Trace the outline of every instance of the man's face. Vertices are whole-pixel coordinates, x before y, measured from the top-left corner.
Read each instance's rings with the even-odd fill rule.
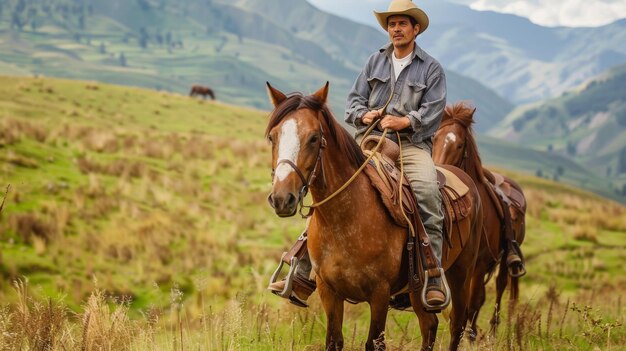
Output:
[[[399,15],[395,15],[388,18],[388,23],[387,27],[389,35],[390,40],[394,47],[401,48],[408,46],[414,40],[420,29],[419,24],[412,26],[409,16]]]

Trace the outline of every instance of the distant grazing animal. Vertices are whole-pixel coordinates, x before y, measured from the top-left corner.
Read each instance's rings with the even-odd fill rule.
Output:
[[[509,235],[520,244],[524,241],[525,233],[525,220],[526,202],[522,190],[518,184],[509,178],[483,168],[471,127],[474,122],[473,116],[476,109],[461,103],[446,107],[441,125],[435,135],[433,145],[433,159],[435,163],[453,165],[462,169],[473,179],[479,191],[484,213],[484,227],[481,237],[479,253],[474,272],[472,297],[469,305],[468,316],[471,322],[470,340],[475,340],[477,336],[477,327],[476,322],[479,311],[485,301],[485,276],[490,277],[499,261],[500,267],[496,281],[496,306],[491,321],[491,332],[495,334],[498,323],[502,296],[507,285],[507,279],[510,279],[511,299],[515,304],[519,294],[519,267],[508,265],[507,254],[510,249],[507,240]],[[498,191],[507,197],[506,204],[499,200]],[[506,217],[510,217],[511,225],[506,225]],[[508,269],[511,273],[511,277],[506,273]]]
[[[326,350],[341,350],[343,346],[342,330],[345,300],[370,303],[371,318],[366,350],[375,350],[375,342],[382,342],[391,294],[400,293],[408,280],[407,230],[397,224],[390,215],[377,191],[366,174],[360,173],[344,192],[336,192],[351,178],[366,159],[359,146],[350,135],[336,120],[326,105],[328,84],[311,96],[296,94],[285,95],[268,84],[269,94],[274,107],[265,133],[272,144],[272,167],[274,176],[271,194],[268,199],[278,216],[287,217],[295,214],[307,191],[311,192],[312,200],[318,204],[312,214],[308,228],[308,249],[316,275],[317,288],[327,317]],[[466,321],[470,290],[470,279],[476,257],[482,224],[482,213],[478,191],[470,178],[456,167],[446,166],[469,189],[464,199],[468,216],[450,227],[453,231],[450,237],[451,247],[444,246],[443,263],[452,293],[451,333],[450,350],[457,350]],[[432,350],[437,332],[438,319],[436,315],[425,311],[418,292],[410,292],[410,301],[419,321],[422,338],[422,350]],[[385,350],[384,345],[378,344],[376,350]]]
[[[193,85],[190,91],[189,96],[192,97],[199,95],[206,99],[207,95],[211,97],[212,100],[215,100],[215,95],[212,89],[208,87],[199,85]]]

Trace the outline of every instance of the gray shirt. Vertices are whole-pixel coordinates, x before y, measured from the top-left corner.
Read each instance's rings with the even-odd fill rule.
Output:
[[[412,56],[412,62],[404,68],[396,81],[392,64],[393,45],[389,43],[370,56],[364,68],[357,78],[348,97],[346,111],[345,121],[357,129],[357,136],[365,132],[368,127],[361,122],[362,116],[369,110],[382,108],[388,100],[393,90],[393,95],[385,113],[400,116],[406,116],[410,119],[411,127],[401,131],[401,135],[406,135],[415,145],[424,142],[431,143],[431,138],[439,127],[446,102],[446,85],[445,74],[440,64],[416,44]]]

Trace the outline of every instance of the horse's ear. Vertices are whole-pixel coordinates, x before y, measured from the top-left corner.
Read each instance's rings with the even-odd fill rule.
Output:
[[[266,82],[267,85],[268,95],[271,103],[276,107],[281,103],[287,98],[286,95],[271,86],[269,82]]]
[[[323,104],[325,104],[328,96],[329,86],[329,82],[327,81],[325,85],[316,92],[313,95],[318,98],[319,101]]]

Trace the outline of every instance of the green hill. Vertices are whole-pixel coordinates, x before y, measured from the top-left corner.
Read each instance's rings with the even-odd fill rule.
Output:
[[[565,156],[558,153],[532,149],[522,145],[487,136],[480,135],[478,140],[482,161],[487,165],[502,167],[519,172],[530,174],[568,184],[575,187],[587,190],[622,203],[626,203],[626,197],[616,190],[619,186],[619,180],[610,180],[597,174],[592,170]]]
[[[241,264],[266,251],[269,260],[284,244],[284,235],[300,229],[277,223],[264,203],[269,181],[266,153],[270,150],[262,135],[267,113],[210,102],[198,101],[176,94],[82,82],[48,79],[3,78],[0,85],[0,154],[2,187],[11,184],[1,223],[2,251],[0,294],[4,296],[12,280],[25,274],[32,284],[42,286],[45,294],[69,294],[70,303],[75,304],[87,297],[96,284],[120,296],[133,297],[133,308],[144,306],[154,286],[166,292],[174,285],[190,295],[195,290],[194,279],[200,279],[213,288],[216,298],[236,286],[243,288],[247,274],[234,264],[232,252],[241,252],[237,259]],[[225,274],[231,280],[228,286],[222,286]]]
[[[525,144],[540,150],[547,150],[572,158],[600,177],[607,178],[607,183],[614,182],[614,188],[621,192],[626,180],[626,101],[626,65],[622,65],[608,71],[560,97],[535,104],[517,108],[499,125],[488,134]]]
[[[118,0],[104,1],[82,0],[40,0],[34,1],[13,0],[0,2],[0,73],[15,75],[39,75],[88,80],[143,87],[185,94],[192,84],[210,85],[215,91],[219,100],[234,104],[262,108],[269,108],[264,90],[265,82],[269,81],[284,91],[313,91],[328,80],[335,87],[330,98],[333,109],[340,117],[344,110],[346,97],[358,73],[368,56],[387,41],[385,35],[374,29],[318,10],[304,0],[237,1],[197,0]],[[493,121],[499,120],[513,108],[511,104],[475,80],[448,72],[450,101],[468,99],[485,108],[485,114]]]
[[[304,227],[304,219],[279,219],[265,202],[270,186],[270,147],[263,137],[268,112],[197,100],[176,94],[90,82],[35,78],[0,77],[0,187],[11,184],[0,218],[0,345],[37,349],[38,342],[54,336],[49,349],[77,349],[86,345],[107,345],[111,349],[153,350],[179,346],[183,348],[249,350],[318,348],[323,343],[324,319],[318,296],[314,294],[309,310],[297,310],[264,290],[283,250],[288,248]],[[521,310],[510,314],[517,327],[502,325],[498,338],[484,338],[481,348],[498,349],[514,341],[524,349],[540,349],[539,345],[589,350],[607,345],[606,332],[600,327],[579,322],[583,312],[567,312],[572,303],[594,306],[584,315],[611,327],[610,344],[621,345],[626,339],[624,331],[613,324],[624,321],[619,308],[626,283],[622,265],[626,230],[625,207],[578,189],[520,173],[508,173],[524,187],[529,206],[525,249],[530,274],[522,280]],[[416,321],[410,313],[391,312],[386,337],[390,347],[417,347]],[[346,325],[352,333],[352,348],[357,348],[365,338],[369,318],[365,305],[346,306]],[[493,301],[493,283],[489,284],[488,305],[478,321],[485,329]],[[439,330],[443,344],[448,341],[447,325],[443,318]],[[12,288],[16,279],[28,280],[27,287]],[[537,332],[536,322],[553,326]],[[604,293],[604,299],[587,298]]]

